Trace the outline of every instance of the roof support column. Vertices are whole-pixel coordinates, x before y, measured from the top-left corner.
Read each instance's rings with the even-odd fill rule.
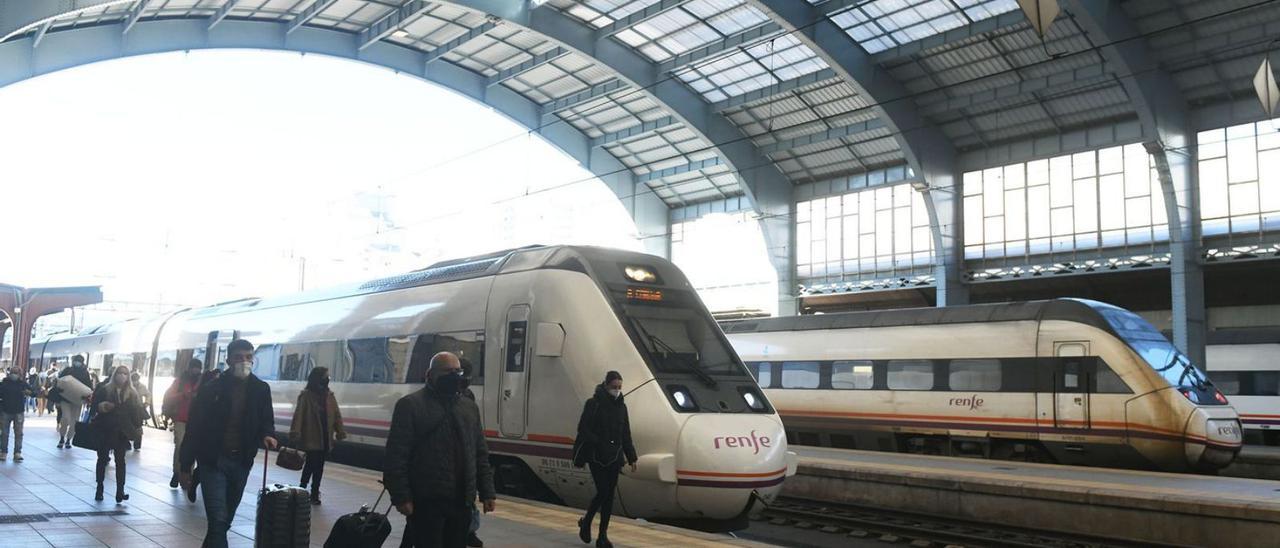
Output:
[[[9,318],[14,327],[11,359],[12,366],[19,369],[23,378],[27,369],[32,333],[36,320],[41,316],[75,306],[100,303],[102,299],[102,293],[98,287],[39,288],[31,289],[9,285],[0,284],[0,311]]]
[[[1109,44],[1100,49],[1105,60],[1116,67],[1118,73],[1130,75],[1119,79],[1135,108],[1143,129],[1146,150],[1152,155],[1165,199],[1170,240],[1172,325],[1175,345],[1190,357],[1193,362],[1202,366],[1205,358],[1206,316],[1202,267],[1199,258],[1199,222],[1195,160],[1195,134],[1191,129],[1185,101],[1177,86],[1151,55],[1137,28],[1119,5],[1105,0],[1068,0],[1063,5],[1094,45]]]
[[[938,306],[968,303],[968,293],[961,279],[962,258],[961,217],[961,194],[959,190],[954,145],[921,115],[906,88],[884,69],[856,42],[826,15],[826,10],[836,7],[824,5],[820,9],[807,2],[791,0],[749,0],[750,4],[764,12],[776,23],[818,54],[834,72],[870,103],[878,119],[892,132],[909,166],[929,186],[925,196],[933,234]]]

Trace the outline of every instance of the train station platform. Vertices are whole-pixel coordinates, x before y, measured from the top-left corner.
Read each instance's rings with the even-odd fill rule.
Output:
[[[1066,532],[1145,543],[1203,546],[1273,546],[1280,533],[1280,482],[1204,475],[1168,473],[821,448],[793,447],[801,457],[797,475],[784,484],[783,495],[803,499],[882,508],[1041,530]]]
[[[173,447],[171,433],[149,428],[145,431],[142,450],[127,454],[129,499],[120,505],[115,504],[113,483],[108,487],[106,501],[93,501],[95,453],[80,448],[58,450],[54,419],[27,415],[23,450],[24,462],[0,461],[0,547],[78,547],[82,546],[192,548],[199,547],[206,527],[202,502],[189,503],[180,490],[168,488]],[[579,510],[500,496],[496,512],[482,516],[479,535],[490,547],[584,546],[576,537]],[[326,467],[323,506],[313,507],[311,546],[321,548],[336,518],[373,502],[379,494],[378,472],[330,463]],[[756,543],[635,520],[615,517],[610,528],[610,539],[619,546],[763,546]],[[256,492],[261,483],[262,465],[255,468],[231,529],[231,547],[253,547]],[[275,483],[297,484],[298,473],[271,465],[267,478]],[[393,534],[383,546],[398,547],[405,520],[392,510]],[[114,470],[108,469],[108,482],[114,482]]]

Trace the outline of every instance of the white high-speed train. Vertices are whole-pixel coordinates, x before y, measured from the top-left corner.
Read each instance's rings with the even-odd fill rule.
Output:
[[[1238,414],[1202,372],[1146,321],[1125,309],[1077,298],[1046,301],[834,314],[726,322],[721,326],[782,416],[791,442],[799,444],[1169,470],[1212,470],[1228,465],[1241,448],[1242,432]]]
[[[287,432],[296,398],[311,368],[328,366],[352,445],[378,451],[384,446],[395,401],[421,387],[430,356],[439,351],[455,352],[472,372],[471,388],[481,409],[500,490],[585,507],[594,491],[587,470],[572,467],[572,445],[582,405],[610,368],[624,376],[635,444],[639,454],[638,471],[620,478],[617,510],[624,514],[714,530],[744,528],[749,514],[775,498],[785,477],[795,473],[796,455],[788,451],[782,422],[683,275],[671,262],[654,256],[592,247],[553,246],[524,248],[438,264],[419,271],[347,287],[276,298],[251,299],[107,326],[74,336],[57,336],[33,345],[32,366],[84,353],[95,370],[126,363],[145,372],[157,401],[171,381],[175,364],[180,370],[193,356],[222,369],[226,344],[238,336],[257,344],[255,374],[271,384],[278,432]]]

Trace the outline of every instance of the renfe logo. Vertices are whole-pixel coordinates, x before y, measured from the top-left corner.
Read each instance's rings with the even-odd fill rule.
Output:
[[[952,398],[948,401],[951,406],[966,407],[970,410],[975,410],[983,406],[984,400],[976,395],[960,398]]]
[[[765,436],[758,436],[756,431],[752,430],[749,436],[719,436],[714,438],[714,448],[719,449],[723,446],[729,448],[753,448],[753,454],[758,454],[761,447],[766,448],[771,447],[771,441],[769,437]]]

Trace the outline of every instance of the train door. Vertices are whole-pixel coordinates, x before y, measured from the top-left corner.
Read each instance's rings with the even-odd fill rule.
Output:
[[[230,330],[223,330],[219,331],[209,331],[205,351],[206,361],[204,362],[205,370],[219,369],[224,371],[228,368],[225,362],[226,358],[226,347],[233,340],[238,337],[238,331]]]
[[[517,438],[524,436],[526,425],[527,395],[529,367],[529,343],[528,330],[531,313],[529,305],[520,304],[510,307],[508,311],[503,342],[503,367],[500,383],[500,396],[498,409],[500,430],[503,436]]]
[[[1054,396],[1055,424],[1056,428],[1079,429],[1090,428],[1088,380],[1088,342],[1072,341],[1074,342],[1054,342],[1054,353],[1056,366],[1054,372]]]

